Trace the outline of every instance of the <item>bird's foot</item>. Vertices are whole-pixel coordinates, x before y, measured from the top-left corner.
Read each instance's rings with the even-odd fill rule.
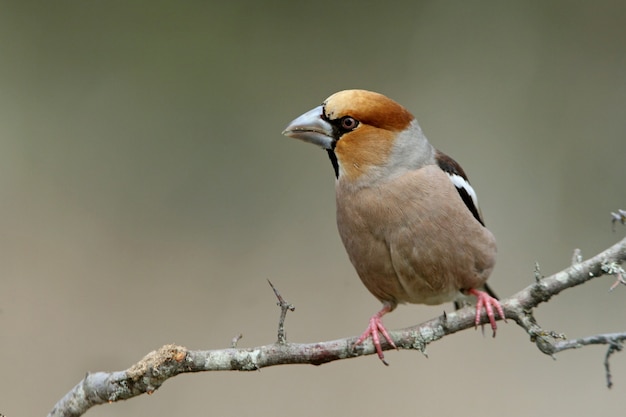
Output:
[[[379,333],[380,335],[381,333],[388,343],[396,349],[397,347],[390,336],[382,322],[382,316],[393,309],[389,306],[385,305],[380,311],[370,318],[368,327],[354,344],[354,346],[360,344],[371,336],[375,349],[380,360],[388,367],[388,363],[385,361],[383,351],[381,346]]]
[[[506,323],[506,318],[502,307],[499,301],[485,292],[474,289],[470,289],[468,293],[477,297],[476,309],[475,326],[478,327],[481,323],[481,313],[484,306],[485,310],[493,331],[493,337],[495,337],[497,328],[494,310]]]

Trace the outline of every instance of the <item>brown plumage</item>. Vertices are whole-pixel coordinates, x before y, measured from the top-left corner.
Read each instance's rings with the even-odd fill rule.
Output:
[[[285,135],[317,144],[327,150],[336,174],[337,223],[340,235],[350,259],[363,283],[373,295],[383,303],[383,309],[371,318],[369,326],[356,343],[360,343],[371,336],[379,356],[384,363],[379,332],[395,347],[381,320],[383,315],[393,310],[400,303],[438,304],[449,301],[457,302],[472,294],[477,297],[476,325],[480,324],[482,308],[486,310],[495,336],[496,325],[493,309],[504,319],[502,308],[496,299],[482,291],[495,264],[496,247],[495,238],[485,227],[475,194],[463,170],[453,159],[437,150],[427,141],[415,119],[404,107],[383,95],[363,90],[345,90],[330,96],[323,104],[295,119],[285,130]]]

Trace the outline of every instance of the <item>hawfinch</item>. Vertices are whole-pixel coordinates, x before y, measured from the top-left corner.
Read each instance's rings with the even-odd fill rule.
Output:
[[[284,131],[284,135],[318,145],[327,151],[336,177],[337,226],[343,243],[351,261],[364,285],[384,306],[371,318],[368,326],[355,345],[371,337],[379,358],[385,363],[379,333],[395,348],[395,344],[382,323],[382,316],[394,310],[399,303],[413,303],[434,305],[449,301],[460,302],[470,295],[477,297],[475,324],[481,324],[481,313],[484,308],[494,333],[497,327],[494,312],[505,318],[501,305],[485,284],[494,267],[496,254],[496,240],[484,224],[475,193],[463,170],[455,160],[434,148],[428,141],[414,117],[403,106],[381,94],[363,90],[345,90],[332,95],[320,105],[293,120]]]

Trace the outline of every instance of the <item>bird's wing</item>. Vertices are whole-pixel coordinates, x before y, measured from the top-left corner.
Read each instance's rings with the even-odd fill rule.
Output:
[[[478,203],[477,196],[466,175],[462,168],[454,159],[440,151],[436,151],[435,159],[440,168],[446,173],[454,185],[466,206],[477,220],[484,226],[485,224]]]

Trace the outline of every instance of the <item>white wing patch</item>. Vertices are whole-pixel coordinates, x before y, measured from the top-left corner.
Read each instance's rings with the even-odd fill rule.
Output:
[[[461,176],[456,174],[447,172],[448,175],[453,184],[459,189],[464,189],[471,198],[477,211],[479,206],[478,203],[477,196],[474,190],[468,181]]]

